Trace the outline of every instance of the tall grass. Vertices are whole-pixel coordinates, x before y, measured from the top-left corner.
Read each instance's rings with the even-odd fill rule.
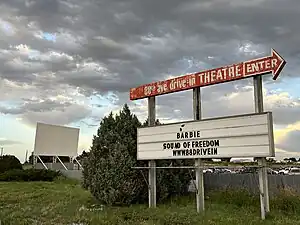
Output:
[[[299,193],[298,193],[292,189],[282,189],[276,196],[275,198],[271,200],[271,206],[275,209],[279,210],[285,213],[292,214],[290,213],[300,214],[300,198]]]
[[[234,189],[223,189],[223,190],[211,192],[208,195],[209,201],[212,203],[220,203],[234,205],[240,207],[258,207],[260,199],[258,194],[254,194],[244,189],[232,190]],[[291,189],[282,189],[277,193],[270,199],[270,204],[271,210],[277,210],[282,212],[286,214],[300,213],[300,195],[295,190]]]

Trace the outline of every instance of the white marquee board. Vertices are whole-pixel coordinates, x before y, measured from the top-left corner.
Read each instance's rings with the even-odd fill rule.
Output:
[[[137,133],[137,160],[177,159],[210,158],[218,158],[235,157],[239,158],[246,157],[275,157],[273,130],[273,121],[271,112],[256,114],[249,114],[219,118],[209,119],[198,121],[193,121],[148,127],[138,128]]]
[[[78,128],[74,128],[62,126],[47,124],[41,123],[37,123],[36,132],[34,151],[34,155],[47,156],[68,156],[73,157],[78,155],[78,150],[79,130]]]

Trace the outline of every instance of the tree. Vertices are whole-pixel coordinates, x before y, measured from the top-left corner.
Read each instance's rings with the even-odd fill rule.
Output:
[[[17,169],[22,169],[22,165],[19,160],[19,159],[12,155],[3,155],[5,156],[0,156],[0,173],[2,173],[10,170]]]
[[[84,150],[83,151],[81,154],[82,155],[77,156],[76,159],[78,160],[82,160],[86,158],[87,158],[89,153]]]
[[[143,161],[137,161],[136,157],[137,141],[137,128],[142,126],[137,117],[131,113],[128,106],[124,105],[123,109],[115,116],[111,113],[101,121],[96,135],[94,136],[92,145],[88,156],[83,163],[83,186],[91,191],[94,197],[105,204],[126,204],[143,203],[147,201],[148,197],[148,187],[142,176],[141,171],[131,168],[138,166],[145,166],[148,164]],[[189,175],[187,171],[175,171],[169,170],[157,170],[157,200],[161,201],[173,195],[182,193],[187,191],[187,187],[190,180]],[[157,166],[163,166],[170,165],[170,160],[163,160],[158,162]],[[182,160],[173,160],[174,165],[183,165]]]
[[[144,128],[144,126],[148,126],[148,123],[149,119],[148,117],[142,125]],[[155,124],[156,125],[161,125],[160,121],[158,120],[160,119],[156,119]]]
[[[94,136],[92,145],[88,156],[83,163],[83,186],[89,189],[96,198],[106,204],[113,204],[122,203],[129,204],[132,202],[138,202],[143,192],[147,192],[147,188],[143,180],[140,176],[139,171],[130,168],[137,165],[136,158],[136,128],[141,125],[136,116],[132,115],[127,105],[125,105],[118,115],[114,117],[112,113],[111,113],[101,121],[97,134]],[[134,189],[134,195],[130,192]]]

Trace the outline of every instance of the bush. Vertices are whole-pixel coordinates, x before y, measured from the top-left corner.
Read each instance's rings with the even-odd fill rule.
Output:
[[[22,169],[22,165],[19,160],[15,156],[9,155],[3,155],[5,156],[0,156],[0,173],[2,173],[10,170],[17,169]]]
[[[25,170],[15,169],[14,170],[10,170],[3,173],[0,173],[0,181],[52,181],[59,176],[61,176],[61,174],[59,171],[55,171],[42,169],[29,169]]]
[[[94,137],[92,146],[88,156],[84,161],[83,166],[83,186],[90,191],[96,199],[105,204],[113,205],[128,204],[143,203],[147,202],[148,196],[148,187],[140,171],[132,168],[139,166],[147,166],[146,162],[137,161],[137,128],[142,126],[136,116],[131,113],[127,105],[126,105],[115,118],[112,114],[102,120],[96,136]],[[159,202],[167,199],[173,196],[187,193],[189,183],[191,179],[188,172],[183,170],[173,170],[157,170],[157,201]],[[169,166],[172,161],[174,167],[183,165],[183,160],[162,160],[157,162],[157,166]]]
[[[111,155],[106,158],[101,157],[97,159],[94,165],[97,169],[90,188],[91,193],[100,201],[105,204],[110,204],[108,205],[116,204],[114,205],[129,204],[133,201],[140,201],[135,197],[139,196],[139,193],[147,192],[148,191],[144,188],[143,181],[136,172],[138,172],[130,168],[135,164],[121,145],[116,145],[114,151]]]

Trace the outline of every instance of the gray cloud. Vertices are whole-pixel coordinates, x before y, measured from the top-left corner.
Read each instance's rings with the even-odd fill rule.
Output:
[[[57,32],[58,36],[69,35],[69,40],[65,38],[65,46],[77,38],[81,37],[76,50],[66,49],[61,45],[59,47],[71,55],[76,54],[84,58],[90,57],[104,64],[111,74],[115,74],[115,84],[124,79],[130,83],[113,87],[122,92],[128,89],[128,85],[133,86],[154,80],[164,79],[164,75],[183,57],[192,57],[211,66],[221,65],[251,58],[251,54],[246,55],[237,53],[238,48],[247,48],[248,43],[252,43],[254,50],[264,54],[269,52],[270,47],[276,47],[286,58],[297,56],[294,46],[297,46],[299,34],[294,28],[298,26],[295,19],[298,14],[297,1],[288,1],[283,4],[279,1],[264,1],[256,1],[250,4],[245,1],[224,2],[220,1],[203,1],[199,2],[193,1],[184,2],[178,1],[172,3],[155,1],[150,4],[144,1],[109,1],[105,2],[97,1],[46,1],[32,1],[28,3],[19,1],[6,2],[9,6],[17,8],[19,14],[23,15],[29,21],[34,21],[36,28],[49,32]],[[99,75],[89,77],[91,83],[84,80],[74,81],[74,86],[84,82],[84,87],[89,87],[95,90],[95,78]],[[59,44],[47,41],[43,41],[38,44],[30,43],[40,48],[45,46],[54,48]],[[291,66],[285,72],[292,75],[295,68]],[[208,60],[207,55],[213,56],[214,60]],[[285,44],[286,37],[292,40]],[[176,74],[180,75],[182,71],[176,70]],[[281,20],[283,15],[286,20]],[[103,82],[100,78],[98,82]]]
[[[3,146],[8,146],[12,145],[23,144],[21,142],[12,140],[5,139],[1,139],[0,137],[0,147]]]
[[[250,1],[244,0],[162,1],[142,1],[132,0],[126,1],[114,0],[107,1],[89,0],[85,1],[73,0],[3,0],[0,4],[0,85],[4,86],[0,92],[0,99],[4,101],[18,101],[16,107],[9,108],[3,104],[1,112],[24,116],[24,120],[32,123],[37,120],[49,120],[53,117],[62,123],[79,120],[91,114],[87,104],[79,104],[83,99],[95,95],[104,96],[112,91],[117,95],[117,99],[107,100],[116,106],[129,101],[128,93],[129,88],[157,80],[163,80],[169,75],[179,75],[233,63],[269,54],[272,46],[288,61],[282,77],[293,77],[297,75],[300,52],[295,46],[300,46],[300,34],[298,23],[300,4],[298,0],[256,0]],[[229,96],[238,91],[249,100],[253,95],[244,87],[252,84],[250,79],[203,89],[204,117],[234,114],[253,111],[251,102],[240,99],[234,104],[230,103]],[[179,118],[183,120],[192,117],[191,91],[183,93],[178,93],[158,98],[158,111],[160,116],[166,119]],[[274,115],[278,124],[288,124],[299,120],[299,104],[297,99],[293,99],[294,106],[283,107],[270,103],[266,108],[274,110]],[[67,103],[58,102],[50,99],[58,95],[66,96],[74,100]],[[269,75],[264,78],[264,84],[274,84]],[[141,116],[144,108],[140,109],[132,104]],[[29,101],[32,96],[37,96],[37,102]],[[81,113],[71,112],[71,109]],[[48,40],[44,39],[48,34]]]
[[[229,86],[223,89],[218,89],[215,87],[208,87],[203,89],[201,93],[202,97],[202,114],[204,118],[211,117],[217,117],[249,113],[254,112],[254,94],[252,86],[241,86],[243,87],[236,86],[234,87],[229,84],[224,84]],[[295,123],[300,120],[300,99],[294,98],[274,92],[266,94],[264,98],[264,111],[273,111],[274,123],[278,125],[286,125]],[[158,113],[163,118],[172,119],[175,117],[179,118],[183,120],[193,119],[192,98],[192,90],[185,93],[176,93],[166,96],[157,97]],[[236,82],[237,85],[240,82]]]
[[[46,100],[36,99],[29,99],[23,98],[23,103],[14,107],[10,107],[0,106],[0,113],[7,114],[15,115],[20,117],[24,122],[30,125],[35,125],[37,121],[40,122],[65,125],[82,120],[87,117],[91,114],[91,108],[87,105],[81,105],[71,101],[70,99],[63,101],[47,99]]]
[[[0,107],[0,112],[4,113],[5,114],[13,114],[17,115],[30,112],[41,112],[57,110],[62,110],[67,107],[71,106],[72,104],[68,102],[61,102],[55,101],[48,99],[44,101],[37,100],[25,99],[23,98],[24,103],[18,107],[10,108],[6,108],[2,107],[2,111]]]
[[[275,146],[279,148],[287,151],[300,152],[299,145],[300,134],[300,130],[292,130],[294,131],[290,131],[284,139],[284,140],[280,142]]]
[[[66,125],[80,121],[88,117],[91,113],[90,109],[88,109],[83,106],[74,104],[69,106],[62,109],[58,109],[50,111],[40,112],[33,112],[35,111],[28,112],[23,114],[22,118],[25,123],[35,127],[37,121],[38,122],[39,122],[51,124]]]

